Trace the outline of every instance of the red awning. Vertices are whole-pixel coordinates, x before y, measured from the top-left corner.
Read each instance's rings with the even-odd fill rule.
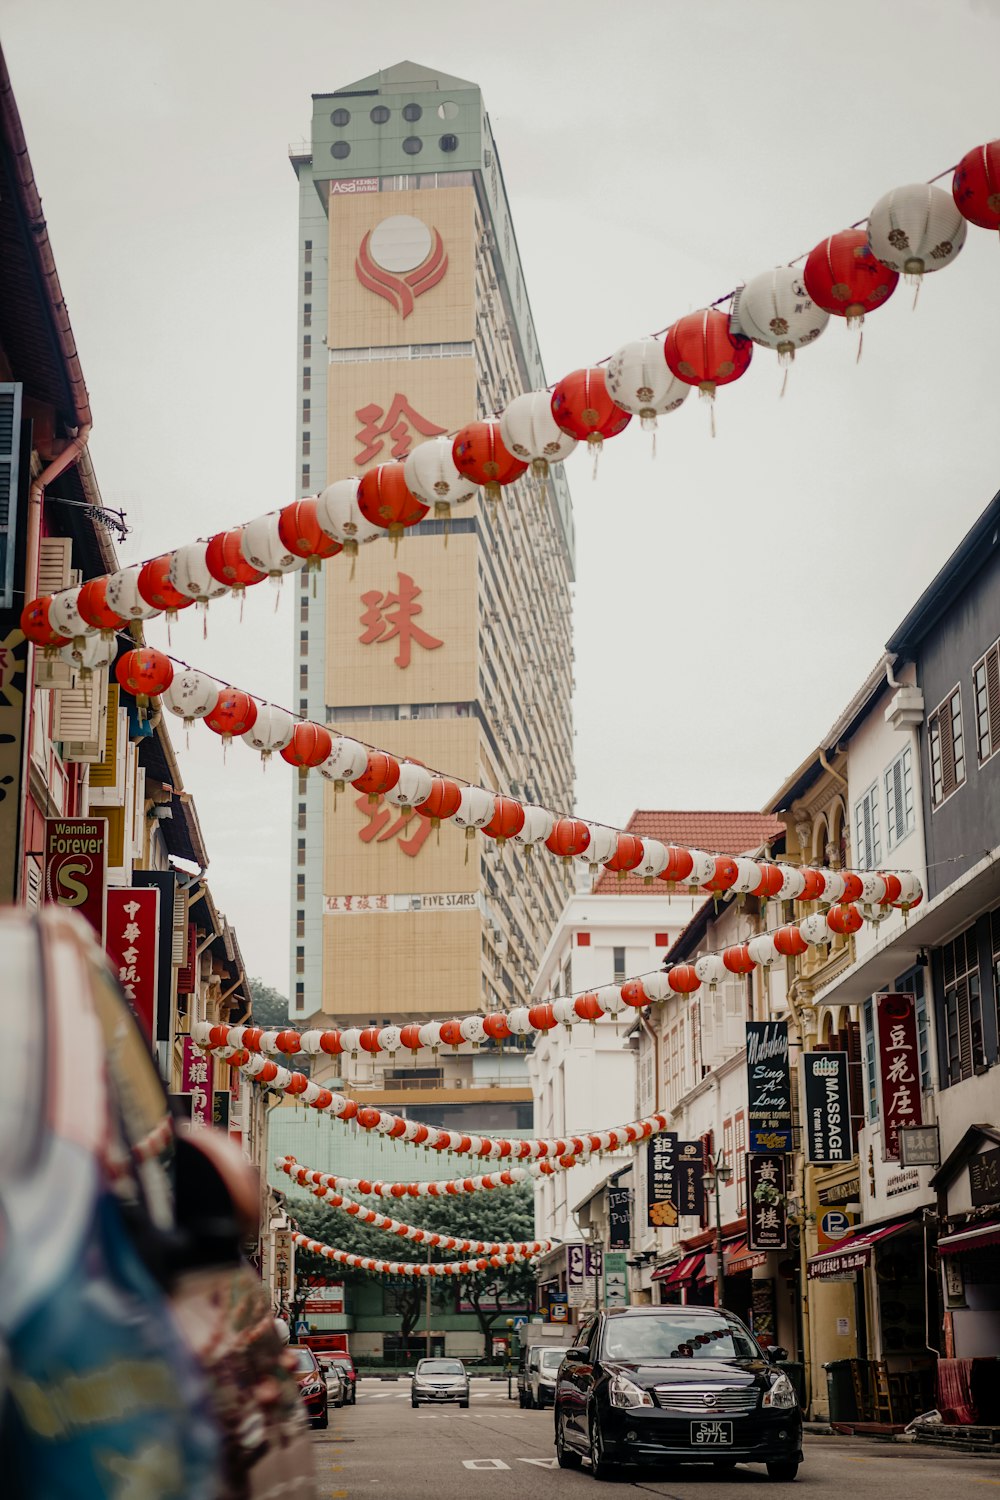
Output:
[[[659,1268],[652,1273],[651,1280],[659,1281],[666,1285],[677,1285],[683,1283],[693,1282],[699,1278],[704,1266],[705,1254],[702,1250],[687,1255],[673,1266]]]
[[[874,1244],[912,1226],[913,1218],[908,1216],[852,1235],[842,1240],[836,1248],[814,1257],[809,1261],[808,1274],[810,1278],[824,1279],[837,1278],[857,1270],[870,1262]]]
[[[942,1254],[953,1254],[1000,1245],[1000,1223],[996,1222],[974,1227],[968,1227],[938,1240],[937,1250]]]
[[[767,1252],[749,1249],[747,1240],[745,1238],[725,1247],[724,1269],[726,1274],[738,1274],[746,1272],[764,1264],[767,1259]]]

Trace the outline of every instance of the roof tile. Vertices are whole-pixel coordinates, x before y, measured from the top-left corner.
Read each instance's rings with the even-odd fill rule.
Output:
[[[639,809],[632,814],[625,831],[666,843],[696,848],[713,853],[735,855],[749,854],[784,835],[786,827],[779,817],[754,811],[666,810]],[[615,872],[602,871],[595,881],[593,892],[601,894],[663,894],[663,888],[656,880],[647,884],[641,877],[630,874],[621,880]]]

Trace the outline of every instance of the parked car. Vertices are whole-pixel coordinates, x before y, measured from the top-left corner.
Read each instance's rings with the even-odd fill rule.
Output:
[[[318,1362],[325,1379],[329,1406],[336,1408],[342,1407],[346,1402],[347,1383],[346,1379],[337,1363],[327,1357],[319,1356]]]
[[[347,1351],[339,1350],[329,1350],[324,1357],[331,1362],[335,1364],[345,1384],[345,1391],[344,1404],[356,1404],[356,1397],[358,1376],[352,1357]]]
[[[328,1396],[325,1376],[312,1350],[302,1345],[289,1345],[288,1354],[294,1362],[293,1368],[299,1391],[308,1419],[313,1427],[325,1429],[328,1425]]]
[[[0,1263],[0,1472],[13,1495],[92,1496],[118,1489],[154,1494],[183,1494],[187,1500],[263,1500],[295,1482],[298,1496],[313,1494],[312,1451],[261,1280],[241,1256],[241,1244],[257,1232],[257,1177],[223,1132],[176,1128],[148,1045],[87,923],[55,905],[35,913],[25,908],[0,909],[0,1025],[19,1057],[0,1091],[0,1222],[4,1240]]]
[[[555,1346],[537,1345],[531,1346],[526,1364],[524,1389],[520,1393],[520,1406],[527,1408],[541,1408],[554,1404],[557,1372],[569,1346]]]
[[[771,1480],[794,1481],[801,1461],[802,1422],[795,1388],[774,1362],[786,1356],[783,1350],[764,1351],[738,1317],[718,1308],[670,1306],[605,1310],[587,1320],[559,1368],[554,1409],[555,1448],[560,1468],[578,1468],[586,1455],[596,1478],[611,1479],[623,1464],[710,1463],[725,1471],[742,1462],[765,1464]]]
[[[463,1362],[454,1358],[424,1358],[419,1361],[414,1371],[411,1395],[411,1405],[415,1407],[422,1403],[437,1403],[457,1402],[461,1408],[468,1408],[470,1393],[469,1378]]]

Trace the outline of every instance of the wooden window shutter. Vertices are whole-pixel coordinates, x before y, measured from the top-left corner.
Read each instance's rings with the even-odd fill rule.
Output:
[[[43,537],[39,544],[38,575],[38,595],[52,594],[70,586],[72,543],[71,538],[61,537]]]
[[[118,754],[120,733],[119,712],[119,688],[117,682],[108,684],[107,695],[107,709],[102,758],[91,766],[89,777],[89,784],[92,789],[117,789],[119,781],[118,770]]]
[[[941,802],[957,789],[956,788],[955,748],[952,721],[951,697],[931,716],[930,724],[937,737],[941,769]]]
[[[187,895],[180,881],[175,878],[173,900],[172,948],[171,963],[173,967],[181,967],[187,959],[188,947]]]
[[[101,808],[101,816],[107,819],[107,860],[109,868],[118,869],[125,864],[125,808],[121,806],[109,806]]]
[[[197,932],[194,922],[189,922],[187,930],[187,948],[184,965],[178,969],[177,984],[177,993],[186,995],[193,994],[196,989],[197,963]]]
[[[988,711],[991,747],[995,750],[1000,747],[1000,643],[996,643],[987,653],[985,659],[985,669],[987,688]]]
[[[0,383],[0,608],[11,609],[15,603],[14,590],[14,568],[18,499],[22,388],[20,384]]]
[[[63,744],[63,758],[68,761],[91,763],[101,760],[104,746],[104,718],[107,688],[105,671],[93,673],[90,679],[58,694],[55,698],[52,733],[53,739]]]
[[[29,860],[25,867],[24,902],[29,909],[36,909],[40,905],[42,882],[42,873],[40,868],[34,860]]]

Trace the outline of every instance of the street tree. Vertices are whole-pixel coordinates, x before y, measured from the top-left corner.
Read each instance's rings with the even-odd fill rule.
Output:
[[[281,1029],[289,1026],[288,999],[276,989],[268,985],[261,978],[250,978],[249,983],[253,1000],[252,1013],[254,1025],[269,1029]]]

